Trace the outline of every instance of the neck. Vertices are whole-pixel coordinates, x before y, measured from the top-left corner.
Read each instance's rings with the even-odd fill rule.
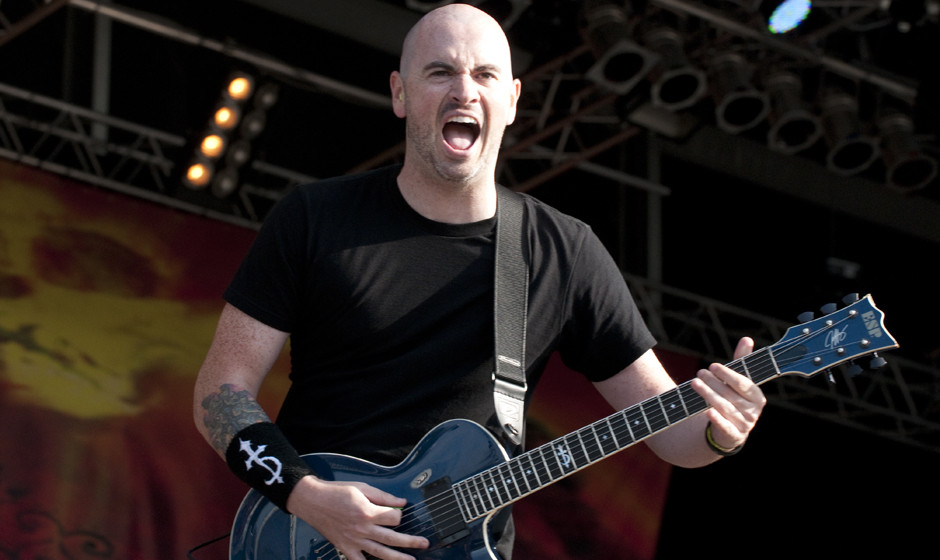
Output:
[[[496,190],[494,181],[486,181],[462,183],[437,180],[428,180],[415,173],[409,172],[406,166],[399,175],[397,180],[398,186],[406,202],[417,212],[426,218],[437,222],[453,224],[473,223],[494,217],[496,210]]]

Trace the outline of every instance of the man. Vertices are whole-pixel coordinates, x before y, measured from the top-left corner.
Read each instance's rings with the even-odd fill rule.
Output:
[[[240,477],[269,495],[276,504],[310,524],[349,559],[364,560],[364,553],[390,560],[411,558],[404,550],[427,548],[427,539],[396,530],[405,500],[367,485],[323,481],[308,473],[296,453],[338,452],[394,466],[429,428],[448,418],[466,417],[499,431],[493,420],[492,266],[497,194],[495,167],[503,131],[514,119],[521,86],[512,74],[508,41],[496,21],[469,5],[449,5],[427,14],[404,40],[400,69],[390,76],[394,114],[406,120],[406,155],[402,166],[300,187],[274,210],[228,292],[214,340],[196,382],[193,413],[199,430]],[[525,196],[525,213],[531,265],[527,349],[531,387],[553,351],[588,377],[612,406],[621,409],[676,386],[652,352],[653,341],[641,320],[615,265],[588,227]],[[708,464],[743,444],[765,405],[764,395],[751,381],[718,364],[700,372],[693,385],[712,407],[646,441],[662,459],[688,468]],[[290,336],[292,360],[291,388],[274,427],[255,399],[262,381]],[[262,446],[284,465],[284,480],[267,489],[245,466],[245,458]],[[507,529],[499,546],[504,558],[510,555],[511,531]],[[735,357],[751,352],[753,341],[742,338]]]

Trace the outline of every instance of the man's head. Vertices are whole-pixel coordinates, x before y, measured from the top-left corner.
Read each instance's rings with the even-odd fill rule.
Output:
[[[391,75],[390,81],[395,115],[406,119],[406,166],[413,166],[427,177],[453,182],[468,183],[480,180],[492,181],[503,131],[515,118],[515,110],[521,84],[512,77],[511,57],[508,42],[499,24],[489,15],[469,5],[453,4],[436,9],[423,17],[407,35],[403,45],[400,69]]]

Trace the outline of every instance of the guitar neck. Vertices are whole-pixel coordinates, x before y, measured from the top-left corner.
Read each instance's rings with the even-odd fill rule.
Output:
[[[454,484],[453,489],[466,520],[477,519],[616,453],[707,409],[707,403],[691,386],[689,380],[659,395],[615,413],[592,424],[522,454],[508,461]],[[771,345],[725,365],[759,384],[781,375]]]

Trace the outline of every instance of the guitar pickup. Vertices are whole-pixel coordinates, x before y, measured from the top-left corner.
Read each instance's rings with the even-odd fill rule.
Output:
[[[461,514],[458,502],[449,477],[443,477],[424,486],[422,490],[425,500],[425,504],[430,515],[435,535],[440,541],[440,546],[446,546],[467,536],[470,532]]]

